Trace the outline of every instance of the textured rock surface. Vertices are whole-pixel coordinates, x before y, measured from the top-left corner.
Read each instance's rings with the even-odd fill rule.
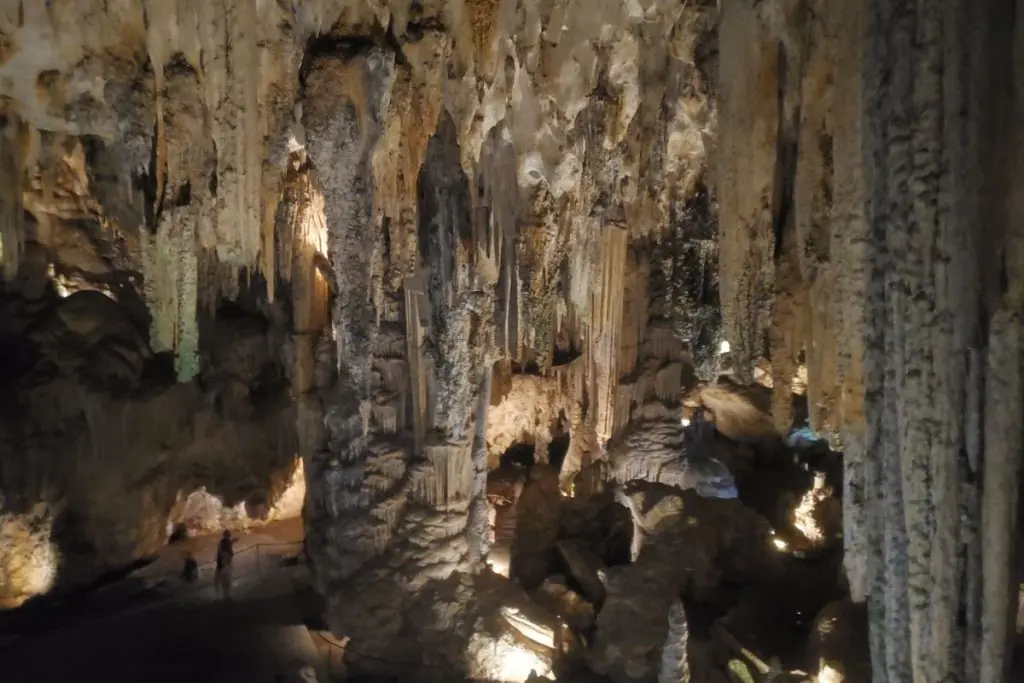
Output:
[[[750,580],[752,574],[765,574],[772,566],[774,559],[769,540],[770,528],[755,514],[736,501],[706,500],[689,491],[685,493],[663,485],[635,482],[621,490],[622,503],[628,504],[645,533],[643,545],[632,564],[607,570],[607,597],[598,616],[596,637],[588,656],[593,669],[620,683],[654,680],[663,669],[662,648],[670,631],[669,613],[683,594],[704,596],[720,582],[718,572],[725,571],[733,581]],[[676,670],[680,666],[676,647]]]
[[[1020,365],[1024,251],[1015,178],[1020,152],[1020,18],[1012,3],[786,0],[452,0],[248,2],[55,0],[0,3],[0,351],[4,353],[0,471],[5,525],[35,548],[38,503],[62,510],[61,532],[103,563],[129,558],[165,538],[167,520],[187,517],[186,496],[202,488],[258,517],[268,515],[300,456],[306,485],[304,517],[317,586],[337,603],[331,626],[371,657],[400,649],[416,662],[437,650],[448,669],[488,675],[515,649],[495,620],[470,643],[487,612],[463,609],[478,596],[494,612],[502,590],[477,581],[490,549],[488,472],[511,447],[531,448],[537,463],[492,540],[532,587],[557,568],[566,497],[600,494],[609,479],[671,483],[670,500],[736,508],[829,550],[841,503],[846,576],[854,602],[869,604],[875,680],[1001,681],[1008,656],[1024,398]],[[763,463],[792,455],[778,439],[800,420],[793,393],[803,394],[810,429],[844,449],[842,502],[807,482],[776,485],[755,505]],[[634,565],[612,568],[592,662],[610,659],[607,622],[631,589],[613,576],[643,570],[659,525],[644,506],[634,509]],[[601,663],[625,681],[653,677],[674,597],[646,615],[652,625],[633,654],[642,671]],[[680,423],[695,406],[709,412],[720,435],[750,444],[751,457],[687,443]],[[808,492],[817,531],[787,518],[803,501],[782,501],[777,490]],[[750,501],[707,501],[681,488]]]

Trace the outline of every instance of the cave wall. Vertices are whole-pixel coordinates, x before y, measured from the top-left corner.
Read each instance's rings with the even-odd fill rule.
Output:
[[[321,591],[359,596],[337,612],[336,632],[359,634],[363,651],[384,652],[398,642],[428,651],[439,633],[469,633],[475,622],[459,611],[487,545],[484,485],[488,464],[507,442],[545,443],[563,413],[571,433],[562,484],[638,423],[679,421],[682,386],[727,370],[742,384],[771,368],[773,434],[791,427],[793,390],[806,385],[811,427],[844,448],[846,573],[854,600],[871,604],[877,678],[994,679],[1005,652],[1005,599],[1020,459],[1020,230],[1011,178],[1017,163],[1017,23],[1009,5],[823,1],[501,0],[258,3],[61,1],[0,6],[3,188],[0,234],[9,329],[33,343],[9,343],[27,365],[11,397],[48,436],[65,416],[79,425],[64,442],[33,447],[25,433],[9,436],[3,470],[28,503],[42,496],[24,474],[97,459],[97,433],[110,436],[109,476],[128,489],[152,470],[192,482],[222,437],[205,423],[204,400],[260,451],[260,479],[296,451],[304,461],[307,543]],[[103,415],[174,417],[138,397],[152,368],[163,368],[162,398],[179,392],[190,430],[213,435],[183,450],[152,435],[153,447],[119,438],[125,429],[87,421],[115,390],[84,392],[95,358],[66,352],[66,333],[86,338],[108,323],[83,323],[59,288],[99,292],[131,322],[115,338],[139,357],[115,372],[127,397]],[[254,378],[218,377],[217,322],[232,299],[258,312],[279,382],[271,397],[251,394]],[[34,353],[72,359],[73,390],[41,381]],[[519,395],[553,397],[542,412],[512,410]],[[45,335],[33,316],[54,312],[60,333]],[[119,466],[127,450],[155,453],[129,468]],[[977,660],[951,654],[976,645]]]
[[[225,411],[220,395],[240,396],[235,429],[252,435],[251,466],[270,473],[290,450],[301,454],[309,493],[305,513],[308,546],[323,591],[341,581],[381,582],[387,572],[416,576],[409,594],[481,557],[487,536],[484,494],[491,403],[488,379],[494,371],[499,392],[515,371],[550,385],[572,434],[566,477],[601,455],[602,446],[652,401],[677,401],[686,343],[706,378],[713,373],[705,342],[719,339],[713,193],[704,167],[716,121],[711,82],[716,58],[714,4],[468,1],[451,3],[268,3],[255,13],[246,3],[95,3],[86,0],[6,10],[0,19],[9,190],[3,232],[4,277],[22,311],[26,281],[47,291],[47,308],[68,291],[99,291],[130,319],[144,357],[113,411],[132,411],[160,368],[162,399],[179,390]],[[222,378],[215,331],[234,300],[265,320],[275,397],[246,395],[255,378]],[[12,401],[36,397],[38,367],[30,362]],[[178,435],[196,431],[207,419],[186,400],[174,406],[191,416]],[[141,441],[110,439],[111,463],[125,451],[151,451]],[[211,467],[213,442],[194,441],[195,467]],[[534,420],[525,438],[545,441],[551,426]],[[173,479],[192,466],[172,459],[161,464]],[[16,437],[16,466],[35,461]],[[667,297],[649,326],[648,298]],[[80,423],[92,408],[79,402],[67,413]],[[257,398],[287,408],[253,412]],[[175,451],[153,431],[154,450]],[[90,443],[89,431],[80,428],[75,443]],[[171,388],[167,360],[182,388]],[[135,481],[123,467],[111,477]]]

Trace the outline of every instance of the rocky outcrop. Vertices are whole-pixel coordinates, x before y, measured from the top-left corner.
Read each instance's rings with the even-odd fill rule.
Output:
[[[644,532],[643,542],[630,565],[605,570],[607,597],[598,615],[596,636],[587,658],[594,670],[618,682],[654,680],[664,669],[662,645],[668,642],[670,626],[669,613],[684,594],[704,596],[719,583],[718,571],[730,572],[732,580],[764,573],[774,561],[769,541],[771,528],[737,501],[704,500],[691,491],[683,492],[663,485],[635,482],[621,490],[620,498],[631,510],[636,523]],[[674,619],[676,626],[667,657],[674,662],[675,671],[680,671],[679,620]],[[719,554],[732,558],[729,563],[721,564]]]
[[[608,456],[610,463],[609,479],[621,483],[637,480],[661,483],[683,490],[692,489],[702,496],[710,498],[735,498],[737,493],[732,473],[713,453],[720,447],[716,442],[704,440],[695,433],[684,429],[678,420],[636,422],[609,450]]]

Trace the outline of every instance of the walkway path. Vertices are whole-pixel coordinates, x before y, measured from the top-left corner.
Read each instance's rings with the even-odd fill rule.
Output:
[[[121,604],[121,609],[105,614],[88,614],[48,632],[24,636],[0,650],[0,669],[4,683],[65,683],[95,681],[115,683],[302,683],[321,663],[295,599],[295,588],[304,567],[281,567],[281,559],[302,549],[299,544],[254,547],[260,543],[287,543],[294,530],[279,525],[239,537],[232,601],[217,600],[212,589],[212,569],[202,572],[197,586],[184,589],[174,576],[181,569],[185,549],[191,549],[200,563],[210,560],[217,538],[191,539],[180,547],[171,546],[157,561],[90,599],[106,605]],[[122,592],[142,590],[144,597],[124,606],[118,598]],[[61,608],[49,615],[61,619]]]

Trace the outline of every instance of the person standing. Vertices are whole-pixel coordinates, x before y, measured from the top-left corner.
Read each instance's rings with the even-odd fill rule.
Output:
[[[234,539],[232,539],[229,531],[225,530],[219,543],[216,556],[215,586],[219,596],[226,599],[230,598],[232,579],[232,565],[234,553],[233,547]]]
[[[183,580],[187,583],[194,583],[198,578],[198,564],[191,552],[186,554],[182,576]]]

